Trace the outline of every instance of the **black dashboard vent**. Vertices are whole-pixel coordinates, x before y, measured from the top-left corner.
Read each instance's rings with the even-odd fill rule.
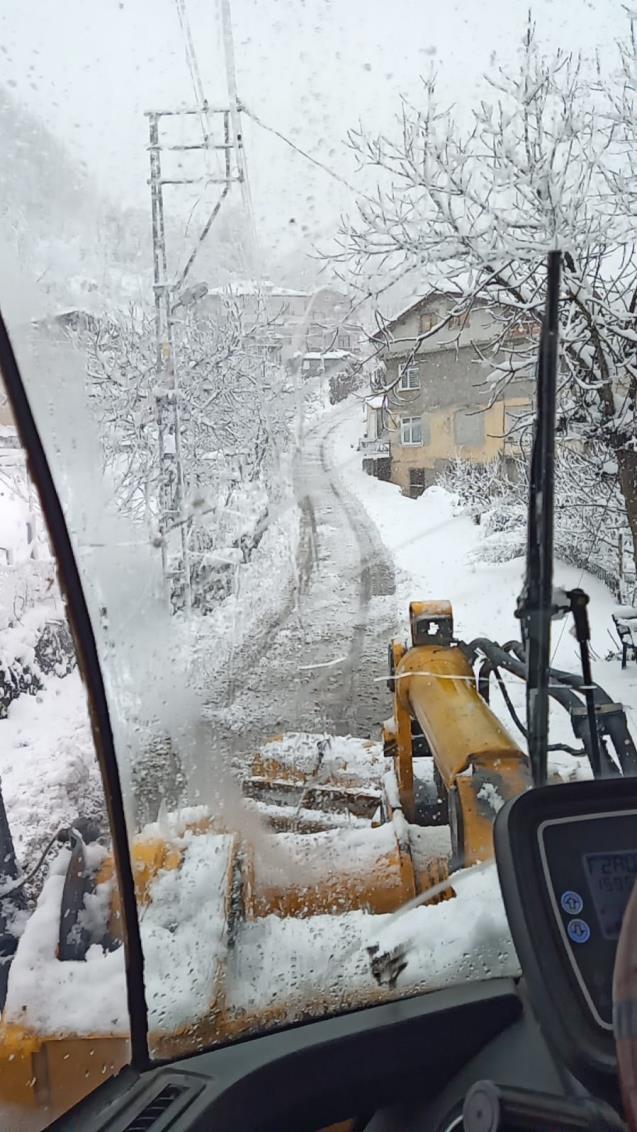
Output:
[[[150,1132],[161,1118],[183,1094],[189,1091],[187,1087],[175,1084],[166,1084],[146,1105],[143,1110],[134,1117],[125,1127],[122,1132]]]

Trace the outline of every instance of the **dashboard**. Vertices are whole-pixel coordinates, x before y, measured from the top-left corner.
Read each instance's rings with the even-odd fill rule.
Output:
[[[586,782],[568,783],[529,791],[503,808],[495,826],[495,847],[500,881],[509,923],[532,1006],[544,1033],[565,1065],[588,1089],[617,1100],[617,1062],[612,1027],[612,982],[616,950],[623,916],[637,873],[637,782],[624,777]]]
[[[115,1132],[152,1126],[152,1132],[201,1132],[205,1129],[316,1132],[340,1121],[351,1132],[452,1132],[453,1128],[474,1132],[516,1132],[523,1129],[588,1129],[609,1132],[623,1129],[612,1024],[612,975],[622,919],[637,873],[637,780],[621,778],[555,785],[529,791],[502,807],[495,823],[495,850],[503,897],[524,977],[518,981],[500,979],[453,987],[256,1038],[140,1074],[127,1070],[63,1119],[64,1132]],[[172,1098],[157,1124],[140,1123],[145,1107],[164,1094]]]

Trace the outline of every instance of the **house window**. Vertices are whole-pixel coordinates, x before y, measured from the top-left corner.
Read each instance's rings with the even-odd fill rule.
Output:
[[[454,415],[454,434],[456,445],[474,447],[483,445],[485,437],[485,421],[483,412],[475,410],[471,411],[461,410]]]
[[[522,316],[518,318],[508,328],[509,339],[522,339],[537,338],[540,331],[540,322],[536,319]]]
[[[447,324],[448,329],[468,329],[470,324],[468,315],[464,314],[460,314],[451,316]]]
[[[401,368],[399,386],[399,390],[409,390],[420,389],[420,378],[419,367],[416,365],[408,365]]]
[[[411,498],[418,498],[432,482],[431,472],[427,469],[423,468],[409,468],[409,494]]]
[[[406,446],[419,446],[423,444],[423,434],[422,421],[420,417],[402,417],[400,422],[401,434],[401,445]]]
[[[440,320],[440,315],[436,312],[430,311],[421,313],[419,319],[419,333],[423,334],[431,330]]]

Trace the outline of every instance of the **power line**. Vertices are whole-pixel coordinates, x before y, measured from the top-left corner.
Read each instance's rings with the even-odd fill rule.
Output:
[[[279,130],[267,124],[242,102],[241,107],[244,113],[263,129],[277,137],[308,161],[324,171],[331,177],[346,187],[352,192],[369,200],[370,198],[352,185],[344,178],[319,159],[305,151]]]
[[[175,5],[184,40],[184,45],[187,65],[191,76],[196,105],[202,106],[202,127],[205,139],[207,142],[207,124],[204,116],[206,103],[206,99],[193,41],[189,22],[185,6],[185,0],[175,0]]]

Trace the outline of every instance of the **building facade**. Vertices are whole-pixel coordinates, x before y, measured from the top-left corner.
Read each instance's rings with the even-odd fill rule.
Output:
[[[370,412],[380,418],[369,425],[361,446],[365,450],[366,439],[373,440],[377,449],[380,438],[387,443],[390,460],[390,478],[407,494],[418,495],[437,480],[451,462],[459,458],[484,465],[497,458],[512,459],[520,453],[515,423],[528,410],[533,386],[530,375],[523,373],[492,405],[493,388],[489,380],[493,359],[482,361],[500,329],[490,308],[477,304],[467,313],[455,315],[456,300],[451,296],[436,292],[414,303],[374,337],[379,359],[383,364],[382,395],[377,391]],[[534,327],[528,327],[528,335],[534,334]]]
[[[249,280],[207,290],[198,306],[203,315],[212,316],[221,312],[229,301],[241,307],[245,329],[255,328],[255,334],[276,364],[300,364],[304,357],[342,351],[348,353],[358,347],[360,329],[348,322],[348,302],[346,296],[332,286],[323,286],[313,291],[296,290],[278,286],[267,280]]]

